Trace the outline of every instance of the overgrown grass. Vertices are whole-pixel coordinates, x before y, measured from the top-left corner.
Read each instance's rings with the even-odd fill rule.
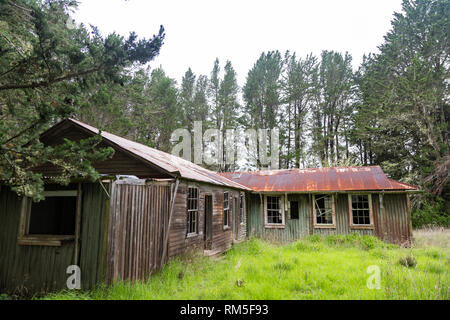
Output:
[[[430,227],[428,228],[422,228],[414,231],[414,238],[416,247],[422,247],[424,248],[429,247],[450,248],[450,229],[441,227]]]
[[[150,277],[148,281],[133,283],[117,283],[110,287],[100,287],[89,292],[65,291],[48,295],[43,299],[244,299],[449,299],[449,247],[416,247],[407,249],[385,243],[373,237],[353,234],[346,236],[340,235],[323,238],[315,236],[285,245],[275,244],[255,239],[236,245],[219,260],[196,255],[191,255],[172,260],[161,272]],[[369,276],[367,269],[371,265],[380,266],[381,289],[369,289],[366,283]],[[417,264],[413,267],[408,267],[401,263],[406,257],[413,257]]]

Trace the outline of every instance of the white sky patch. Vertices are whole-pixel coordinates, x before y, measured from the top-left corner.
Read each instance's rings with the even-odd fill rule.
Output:
[[[210,75],[215,57],[219,58],[222,70],[227,59],[231,61],[237,73],[239,86],[243,86],[248,72],[263,51],[278,50],[283,54],[287,49],[302,57],[311,52],[319,56],[322,50],[348,51],[353,57],[353,65],[355,70],[360,63],[364,53],[377,52],[377,48],[383,41],[383,36],[390,30],[393,13],[401,11],[401,0],[304,0],[290,1],[286,0],[268,1],[245,0],[161,1],[130,0],[80,0],[79,10],[73,16],[78,23],[93,24],[105,35],[114,31],[125,36],[131,31],[135,31],[139,36],[148,38],[157,33],[161,24],[166,28],[166,39],[159,56],[149,64],[153,68],[161,66],[169,76],[180,82],[185,71],[190,67],[197,76],[201,74]]]

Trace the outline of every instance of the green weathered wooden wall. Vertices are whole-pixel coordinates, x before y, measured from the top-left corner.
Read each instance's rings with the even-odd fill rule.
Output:
[[[336,228],[329,229],[323,228],[310,228],[310,212],[309,195],[305,194],[288,194],[288,200],[299,200],[299,220],[291,220],[288,213],[286,216],[286,225],[284,229],[268,229],[264,227],[264,218],[259,194],[247,194],[247,232],[249,236],[254,236],[282,242],[298,239],[310,233],[324,235],[359,233],[365,235],[375,235],[388,242],[403,244],[411,240],[410,221],[410,214],[408,211],[407,196],[404,192],[397,194],[384,194],[384,212],[380,206],[380,194],[372,194],[372,203],[374,222],[374,229],[358,229],[350,228],[349,224],[348,203],[348,194],[337,194],[336,199]]]
[[[0,190],[0,292],[24,294],[33,294],[41,292],[58,290],[66,287],[67,274],[65,269],[74,263],[74,252],[75,248],[74,241],[64,241],[61,246],[41,246],[19,245],[17,243],[20,220],[21,199],[7,187],[2,186]],[[80,261],[82,288],[86,290],[102,279],[104,272],[104,267],[102,263],[105,251],[104,241],[106,217],[109,211],[109,201],[105,193],[99,184],[89,183],[82,185],[82,200]]]
[[[290,213],[286,214],[285,221],[285,228],[281,229],[276,228],[264,228],[264,218],[261,203],[261,197],[257,194],[247,194],[247,234],[250,236],[260,237],[266,239],[281,242],[285,242],[298,239],[309,234],[309,227],[310,223],[309,212],[309,203],[307,195],[293,194],[288,195],[288,201],[299,201],[299,219],[290,219]]]
[[[369,229],[351,229],[349,225],[349,215],[348,198],[348,194],[338,194],[336,198],[335,194],[335,202],[336,228],[332,229],[324,228],[313,228],[313,233],[323,235],[342,234],[359,233],[363,235],[372,235],[374,234],[373,230]],[[374,214],[378,206],[378,199],[377,195],[372,195],[372,205]]]
[[[66,268],[73,263],[74,251],[74,242],[65,242],[61,247],[17,245],[20,218],[21,204],[21,199],[13,192],[7,188],[2,186],[0,192],[0,285],[0,291],[11,293],[24,294],[29,294],[59,289],[65,284],[67,279]]]
[[[107,240],[107,235],[109,216],[110,201],[108,196],[99,183],[82,184],[82,195],[83,199],[81,221],[80,248],[80,256],[79,263],[81,271],[81,283],[82,289],[88,289],[92,288],[99,283],[105,281],[106,268]],[[107,191],[109,188],[109,184],[104,184]]]
[[[376,235],[385,241],[394,243],[403,244],[410,242],[412,240],[412,236],[410,227],[411,221],[410,222],[411,217],[407,202],[408,194],[384,194],[384,213],[377,205],[377,213],[375,217]]]

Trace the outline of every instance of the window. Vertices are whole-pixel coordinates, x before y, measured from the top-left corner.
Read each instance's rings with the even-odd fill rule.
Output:
[[[349,202],[350,222],[350,226],[359,227],[357,226],[364,227],[372,227],[372,214],[371,195],[369,194],[363,195],[365,194],[353,194],[349,196]]]
[[[224,196],[223,213],[223,226],[225,227],[229,227],[229,214],[230,210],[229,205],[229,194],[228,192],[224,192]]]
[[[314,223],[315,227],[335,227],[334,196],[326,194],[317,194],[313,196],[314,212]]]
[[[198,231],[198,188],[194,187],[189,187],[188,190],[188,234],[196,234]]]
[[[266,227],[284,227],[284,207],[282,199],[284,199],[280,196],[265,196],[265,223]]]
[[[33,202],[28,198],[23,198],[22,217],[21,227],[19,233],[19,244],[26,245],[30,244],[47,245],[61,245],[60,241],[74,239],[77,212],[78,198],[77,184],[71,184],[68,186],[50,185],[46,185],[43,193],[44,199],[38,202]]]
[[[298,201],[290,201],[290,219],[299,219],[299,212]]]
[[[244,224],[245,214],[245,208],[244,204],[245,198],[243,194],[240,194],[240,223],[243,224]]]

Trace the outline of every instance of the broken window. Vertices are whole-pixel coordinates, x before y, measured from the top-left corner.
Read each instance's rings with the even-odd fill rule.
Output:
[[[281,197],[279,196],[266,196],[266,223],[269,224],[277,224],[282,225],[284,222],[282,208]]]
[[[188,190],[188,234],[190,234],[197,233],[198,229],[198,188],[194,187],[189,187]]]
[[[77,197],[78,193],[75,185],[69,185],[69,187],[50,186],[46,186],[46,191],[44,191],[43,195],[45,199],[38,202],[32,202],[29,207],[29,213],[28,226],[26,234],[31,235],[75,235],[75,224],[77,208]]]
[[[315,217],[315,224],[318,225],[334,226],[334,213],[333,196],[325,194],[317,194],[313,196],[314,209]]]
[[[351,203],[351,217],[350,217],[352,225],[371,225],[371,216],[370,195],[349,195]]]
[[[229,214],[230,210],[229,205],[229,192],[224,192],[224,196],[223,213],[223,223],[224,227],[229,227]]]

